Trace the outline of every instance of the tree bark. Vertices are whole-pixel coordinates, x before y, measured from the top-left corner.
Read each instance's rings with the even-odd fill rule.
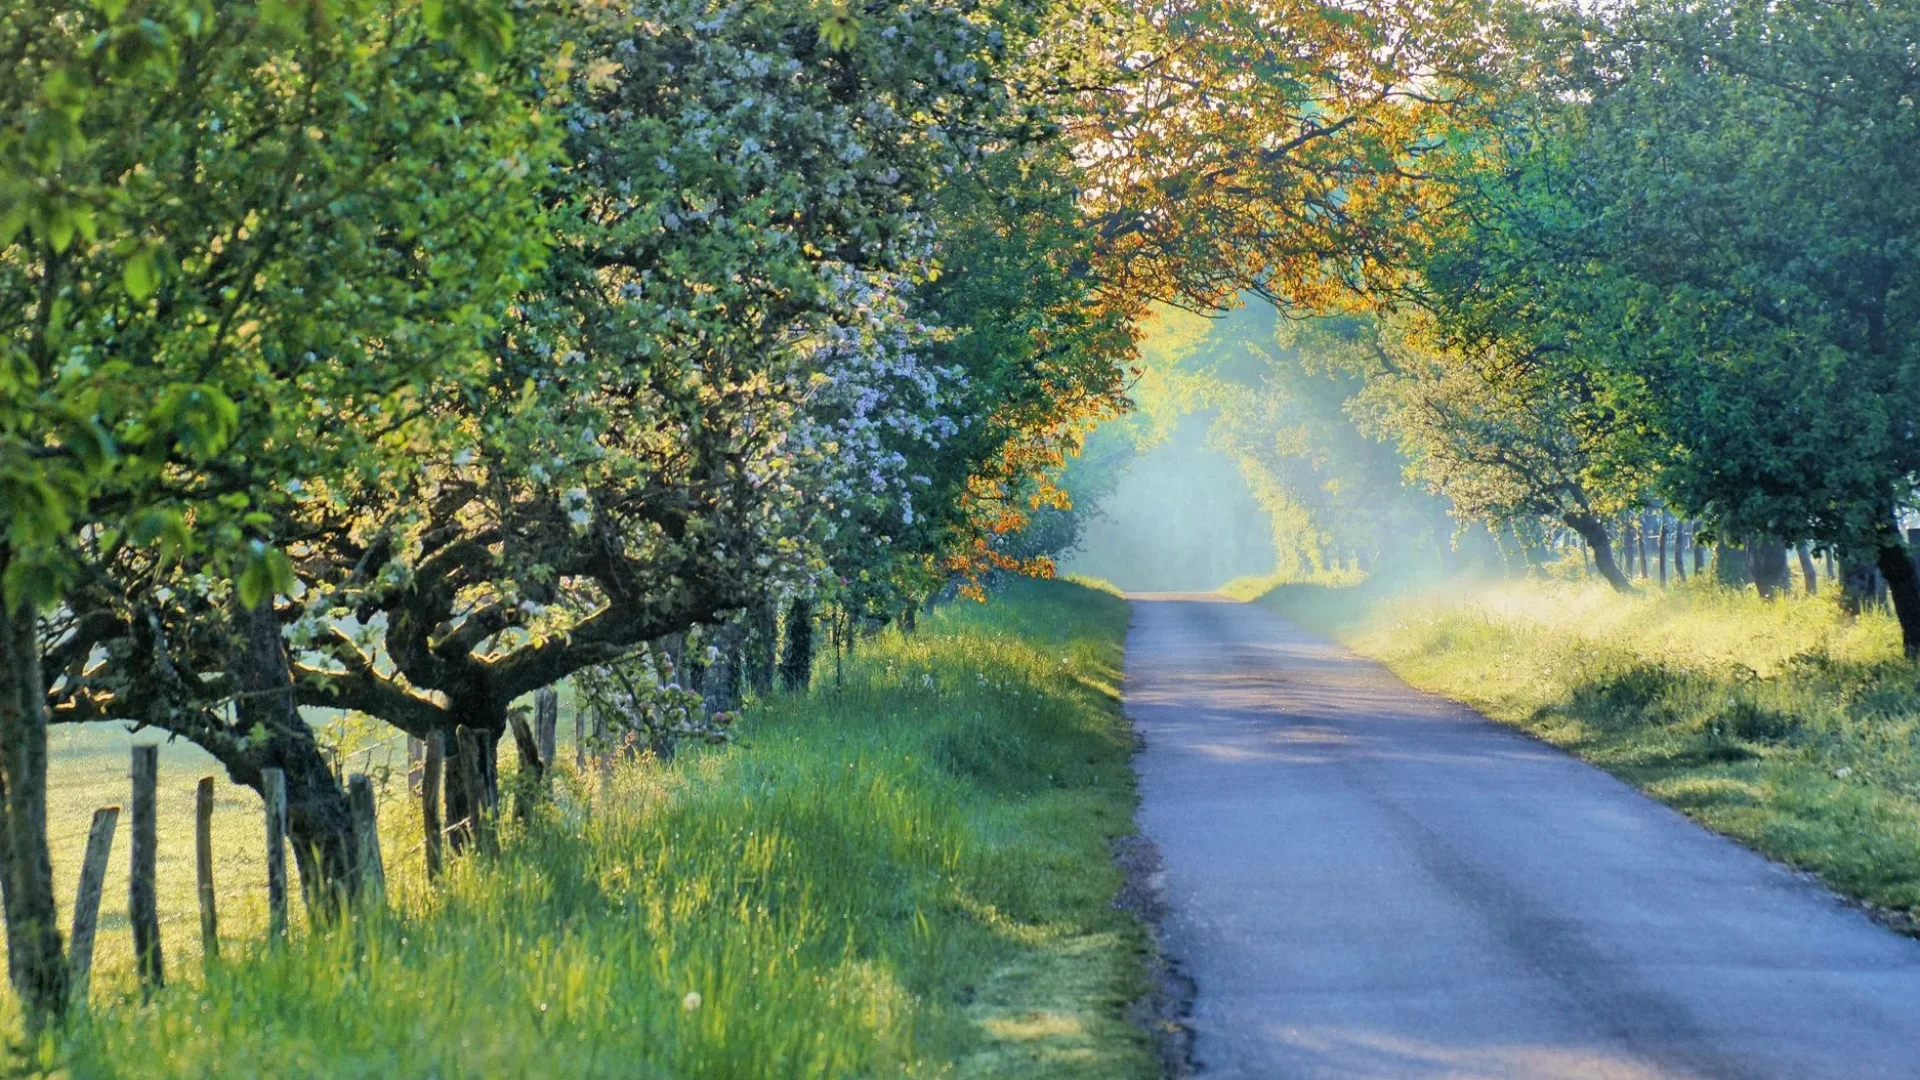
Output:
[[[1634,591],[1631,583],[1621,571],[1614,559],[1611,540],[1604,523],[1590,514],[1573,513],[1562,519],[1581,536],[1592,554],[1596,571],[1618,592],[1629,593]]]
[[[1657,564],[1659,585],[1664,589],[1668,584],[1668,563],[1667,552],[1669,533],[1669,528],[1667,516],[1663,513],[1660,517],[1656,538]]]
[[[269,601],[250,611],[236,608],[233,618],[234,637],[227,662],[237,690],[235,708],[240,732],[265,732],[266,740],[252,755],[251,775],[235,775],[234,779],[259,789],[259,768],[281,768],[286,778],[289,839],[301,881],[302,893],[310,915],[329,920],[339,912],[340,899],[357,894],[358,871],[351,810],[345,791],[321,751],[295,702],[291,668],[280,626]]]
[[[1769,535],[1755,535],[1748,538],[1747,548],[1753,580],[1759,595],[1764,599],[1771,599],[1791,590],[1786,545],[1781,538]]]
[[[1686,551],[1689,538],[1687,528],[1687,523],[1683,520],[1676,518],[1674,522],[1674,571],[1678,580],[1683,583],[1687,580],[1686,559]]]
[[[59,1017],[67,1007],[68,972],[58,927],[47,833],[47,735],[46,698],[40,665],[35,612],[29,604],[10,611],[0,603],[0,907],[5,915],[10,979],[32,1028]],[[0,553],[0,569],[7,562]]]
[[[1794,549],[1797,556],[1802,575],[1805,590],[1808,596],[1818,595],[1818,573],[1806,541],[1802,540],[1795,544]]]
[[[1920,575],[1906,546],[1895,537],[1887,536],[1878,551],[1877,564],[1886,585],[1902,634],[1904,652],[1908,659],[1920,659]]]
[[[481,816],[493,814],[498,805],[498,744],[507,726],[505,709],[486,701],[452,699],[449,714],[454,721],[443,732],[449,763],[460,750],[457,735],[458,726],[466,726],[471,732],[478,756],[470,787],[468,771],[448,765],[444,779],[444,816],[448,828],[465,821],[467,827],[451,830],[447,845],[456,852],[464,851],[468,842],[482,829]]]

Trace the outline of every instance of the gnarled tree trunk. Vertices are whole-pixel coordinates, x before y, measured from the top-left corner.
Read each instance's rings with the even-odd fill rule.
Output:
[[[1614,560],[1612,543],[1604,523],[1592,514],[1570,513],[1562,519],[1581,536],[1592,554],[1596,571],[1618,592],[1629,593],[1635,591]]]
[[[260,768],[279,768],[285,773],[289,837],[309,914],[326,919],[337,914],[340,899],[358,893],[358,863],[348,796],[320,749],[296,704],[290,663],[281,628],[269,602],[251,611],[236,608],[233,619],[234,637],[227,664],[237,689],[235,709],[241,732],[265,732],[265,743],[251,741],[242,761],[226,761],[231,778],[260,790]]]

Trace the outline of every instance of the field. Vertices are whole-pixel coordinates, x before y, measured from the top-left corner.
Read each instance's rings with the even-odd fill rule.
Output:
[[[1383,662],[1415,686],[1451,697],[1582,756],[1706,824],[1778,859],[1817,874],[1838,891],[1875,905],[1891,923],[1909,927],[1920,908],[1920,671],[1901,656],[1898,627],[1883,611],[1850,620],[1827,595],[1770,602],[1699,581],[1627,597],[1587,583],[1517,583],[1484,588],[1396,590],[1387,585],[1282,585],[1260,601]]]
[[[30,1068],[80,1076],[1030,1077],[1121,1079],[1154,1073],[1144,1036],[1123,1014],[1144,989],[1144,930],[1110,903],[1120,883],[1111,843],[1132,830],[1131,739],[1117,706],[1125,602],[1066,583],[1019,583],[984,605],[956,602],[923,619],[918,634],[865,641],[836,688],[830,661],[812,696],[778,695],[749,709],[735,746],[687,751],[674,764],[623,763],[611,787],[571,777],[551,809],[524,830],[510,827],[500,859],[464,859],[438,890],[423,881],[417,817],[404,802],[404,746],[374,745],[351,767],[389,776],[381,821],[392,889],[388,912],[335,931],[297,927],[285,947],[264,946],[262,814],[255,796],[223,783],[216,837],[223,905],[223,961],[202,967],[192,886],[191,789],[210,764],[190,748],[167,748],[162,759],[160,892],[170,988],[143,1002],[133,983],[126,928],[124,831],[115,859],[90,1014],[34,1049]],[[70,891],[88,813],[125,795],[128,734],[88,729],[59,735],[53,812],[58,873]]]

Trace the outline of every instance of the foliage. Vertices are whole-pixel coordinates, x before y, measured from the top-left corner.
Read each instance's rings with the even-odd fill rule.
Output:
[[[1356,353],[1356,340],[1368,324],[1351,320],[1284,321],[1266,306],[1233,318],[1219,330],[1215,370],[1224,407],[1209,436],[1236,456],[1292,549],[1284,552],[1282,570],[1324,571],[1331,568],[1330,551],[1354,550],[1370,561],[1385,554],[1401,564],[1431,561],[1421,553],[1441,551],[1454,532],[1446,500],[1433,498],[1403,483],[1413,464],[1389,435],[1366,423],[1370,376],[1379,373]]]
[[[1068,25],[1064,79],[1088,99],[1070,131],[1087,162],[1088,212],[1102,225],[1104,267],[1119,287],[1204,308],[1223,308],[1249,288],[1288,310],[1312,311],[1344,303],[1354,288],[1373,288],[1401,276],[1403,252],[1435,207],[1422,173],[1426,156],[1442,146],[1461,87],[1474,81],[1494,29],[1481,3],[1423,0],[1370,0],[1345,5],[1293,0],[1167,0],[1149,4],[1097,4]]]
[[[202,548],[233,570],[249,601],[290,582],[286,559],[259,545],[264,518],[319,482],[369,479],[407,466],[407,449],[427,425],[417,407],[471,370],[481,341],[539,253],[522,222],[538,220],[525,177],[543,158],[546,142],[535,110],[462,58],[493,50],[502,31],[476,5],[474,18],[424,19],[420,4],[319,5],[304,22],[271,5],[214,10],[184,3],[90,6],[53,19],[16,7],[0,26],[18,63],[6,86],[6,172],[0,175],[0,289],[7,314],[0,328],[0,457],[10,598],[47,605],[88,575],[84,563],[144,562],[149,574]]]
[[[1448,345],[1469,349],[1468,365],[1499,358],[1473,392],[1555,402],[1548,411],[1570,441],[1546,457],[1576,478],[1594,506],[1633,506],[1649,494],[1727,534],[1805,537],[1882,565],[1913,648],[1920,648],[1920,595],[1892,517],[1912,494],[1916,461],[1892,417],[1916,397],[1912,360],[1887,327],[1899,318],[1907,267],[1902,179],[1912,170],[1911,107],[1904,103],[1901,28],[1920,16],[1912,4],[1686,3],[1650,0],[1592,12],[1552,4],[1515,21],[1522,33],[1499,92],[1482,103],[1489,122],[1458,158],[1449,181],[1465,211],[1425,249],[1420,300]],[[1448,419],[1441,426],[1478,445],[1521,446]]]

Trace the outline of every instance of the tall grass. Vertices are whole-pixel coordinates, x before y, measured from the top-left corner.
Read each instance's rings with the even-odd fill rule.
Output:
[[[1798,596],[1770,602],[1705,581],[1623,597],[1595,584],[1539,583],[1401,592],[1379,582],[1346,589],[1287,585],[1262,601],[1381,660],[1416,686],[1454,697],[1593,761],[1707,824],[1775,857],[1817,873],[1838,890],[1905,916],[1920,914],[1920,668],[1902,658],[1898,628],[1884,612],[1849,619],[1831,598]]]
[[[1109,843],[1131,829],[1130,739],[1116,707],[1125,603],[1069,584],[1021,583],[985,606],[959,602],[924,620],[916,636],[875,639],[812,696],[778,696],[749,710],[739,746],[688,751],[670,766],[623,764],[610,787],[576,777],[528,827],[510,830],[501,857],[462,859],[442,886],[429,890],[409,863],[398,871],[388,914],[343,929],[303,933],[278,949],[256,944],[144,1003],[132,992],[98,995],[89,1016],[38,1049],[46,1065],[83,1077],[523,1077],[1126,1077],[1151,1075],[1142,1036],[1120,1014],[1142,987],[1142,929],[1109,903],[1119,884]]]

